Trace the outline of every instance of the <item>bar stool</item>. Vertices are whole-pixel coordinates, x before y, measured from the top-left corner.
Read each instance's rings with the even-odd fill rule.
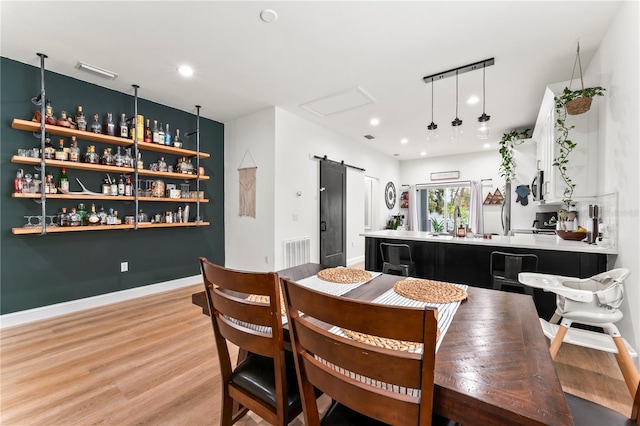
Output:
[[[411,250],[408,244],[402,244],[380,243],[380,250],[383,262],[383,273],[399,274],[407,277],[416,275],[416,267],[415,263],[412,259]]]
[[[490,264],[490,271],[492,278],[492,288],[495,290],[501,290],[503,285],[518,287],[523,289],[525,293],[535,298],[533,288],[522,284],[518,279],[518,274],[522,272],[537,272],[538,264],[538,257],[534,254],[518,254],[495,251],[491,253]]]
[[[550,351],[554,360],[561,345],[565,342],[607,352],[614,354],[630,393],[634,397],[640,376],[631,359],[637,357],[637,353],[621,335],[614,323],[618,322],[623,316],[622,312],[618,309],[624,297],[623,283],[630,273],[628,269],[618,268],[584,279],[536,273],[521,273],[518,280],[525,285],[556,293],[556,310],[550,322],[540,319],[544,334],[551,340]],[[577,323],[602,328],[604,333],[572,328],[572,323]]]

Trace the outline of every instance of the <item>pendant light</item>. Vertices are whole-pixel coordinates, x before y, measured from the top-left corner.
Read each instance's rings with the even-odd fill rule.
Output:
[[[463,122],[458,117],[458,70],[456,70],[456,115],[455,119],[451,123],[452,127],[452,131],[451,140],[454,142],[459,142],[461,138],[462,134],[462,130],[461,126]]]
[[[478,119],[479,124],[477,135],[479,139],[487,139],[489,136],[490,128],[489,124],[490,116],[485,113],[485,79],[486,67],[483,63],[483,111],[482,115]]]
[[[433,104],[434,106],[434,85],[433,78],[431,78],[431,84],[432,88],[431,93],[431,122],[428,126],[427,138],[427,142],[437,142],[437,125],[434,121],[433,117],[434,111]]]

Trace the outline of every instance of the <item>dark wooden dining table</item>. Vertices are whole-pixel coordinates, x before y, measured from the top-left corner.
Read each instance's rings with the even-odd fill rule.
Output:
[[[542,331],[534,304],[530,296],[480,288],[468,287],[468,300],[462,302],[437,352],[435,370],[434,412],[465,425],[574,425],[549,350],[547,340]],[[402,277],[382,274],[371,281],[342,296],[370,302],[389,289]],[[298,280],[314,275],[324,267],[310,263],[279,271],[279,275]],[[192,295],[192,302],[203,308],[203,313],[208,314],[205,291]]]

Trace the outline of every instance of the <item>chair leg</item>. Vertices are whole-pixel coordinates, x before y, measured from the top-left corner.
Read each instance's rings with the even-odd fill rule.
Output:
[[[562,316],[556,312],[555,312],[549,321],[550,324],[558,324]]]
[[[234,423],[233,419],[234,411],[234,401],[228,394],[228,390],[223,390],[222,400],[222,407],[220,421],[220,426],[229,426]]]
[[[568,330],[569,329],[565,326],[560,326],[553,341],[551,342],[550,349],[551,356],[554,361],[557,354],[565,336]]]
[[[613,337],[613,340],[617,348],[618,352],[615,356],[616,359],[632,398],[635,397],[636,389],[640,380],[640,374],[636,368],[625,345],[622,337]]]

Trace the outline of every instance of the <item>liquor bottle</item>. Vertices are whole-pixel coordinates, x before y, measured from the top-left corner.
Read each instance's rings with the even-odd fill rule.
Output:
[[[125,186],[123,176],[121,175],[118,180],[117,191],[117,195],[120,196],[124,196],[125,192]]]
[[[106,224],[109,225],[115,225],[115,221],[114,210],[113,208],[109,208],[107,217],[106,218]]]
[[[164,158],[165,157],[160,157],[160,158],[158,161],[158,171],[163,172],[167,172],[168,170],[168,166]]]
[[[69,215],[69,226],[81,226],[81,219],[79,214],[77,213],[76,208],[72,208],[72,210],[70,214]]]
[[[182,148],[182,142],[180,139],[179,133],[180,133],[179,129],[176,129],[176,133],[173,140],[173,146],[177,148]]]
[[[99,121],[99,116],[96,112],[96,114],[94,114],[94,121],[91,125],[91,132],[99,134],[102,134],[102,126]]]
[[[33,184],[34,190],[33,192],[37,193],[41,193],[42,187],[42,181],[41,181],[38,173],[34,173],[33,178]]]
[[[153,143],[159,143],[159,137],[158,124],[157,120],[154,120],[154,124],[152,132],[152,139]]]
[[[144,142],[153,142],[153,137],[152,132],[150,126],[150,120],[148,119],[146,119],[146,125],[144,129]]]
[[[183,211],[181,206],[179,206],[176,219],[177,223],[182,223],[183,221]]]
[[[118,211],[116,210],[114,210],[114,219],[115,225],[121,225],[122,223],[121,219],[118,216]]]
[[[125,113],[121,113],[121,119],[119,124],[120,132],[120,137],[125,138],[127,138],[129,134],[129,131]]]
[[[66,111],[61,111],[60,118],[57,119],[57,123],[56,123],[58,126],[70,128],[71,126],[71,124],[68,119]]]
[[[166,128],[164,136],[164,143],[166,146],[170,146],[172,141],[171,140],[171,135],[169,129],[169,124],[166,124]]]
[[[164,145],[165,138],[165,134],[162,123],[159,124],[158,133],[158,143]]]
[[[52,187],[51,181],[51,177],[50,175],[46,175],[45,177],[44,192],[47,194],[51,193],[51,185]]]
[[[64,146],[64,140],[61,138],[59,141],[59,145],[58,149],[55,153],[55,159],[61,161],[66,161],[68,160],[68,156]]]
[[[55,159],[56,149],[54,148],[48,135],[46,135],[44,153],[43,155],[45,159]]]
[[[125,182],[125,191],[124,195],[127,196],[131,196],[132,194],[132,186],[131,179],[128,175]]]
[[[115,123],[113,120],[112,112],[111,114],[110,112],[106,114],[105,127],[105,134],[109,135],[110,136],[115,136]]]
[[[76,124],[78,128],[78,130],[86,131],[87,129],[87,122],[85,116],[83,112],[82,106],[77,106],[77,111],[75,116]]]
[[[69,160],[75,162],[79,162],[80,160],[80,149],[78,148],[78,144],[75,136],[72,136],[71,146],[70,147]]]
[[[17,193],[22,193],[24,188],[24,173],[23,169],[19,169],[16,174],[16,176],[14,180],[14,192]]]
[[[96,210],[95,203],[92,203],[91,207],[91,211],[88,215],[87,218],[87,225],[91,226],[95,226],[100,225],[101,220],[100,216],[96,213]]]
[[[97,153],[95,151],[95,146],[93,145],[89,145],[86,149],[85,157],[84,158],[84,162],[92,164],[98,164],[99,162],[99,157]]]
[[[133,168],[134,166],[133,158],[131,154],[131,149],[132,148],[128,147],[125,152],[124,159],[124,167],[128,167]]]
[[[107,214],[105,211],[104,206],[101,205],[98,215],[100,218],[100,224],[102,225],[106,225],[107,223]]]
[[[120,145],[119,147],[118,145],[116,153],[114,157],[114,165],[118,167],[125,167],[125,158],[122,154]]]
[[[58,226],[64,227],[69,226],[69,215],[67,212],[67,208],[63,207],[59,213],[57,215],[57,222]]]
[[[87,224],[87,219],[88,213],[83,203],[79,203],[76,211],[80,218],[81,226],[86,226]]]
[[[110,188],[111,196],[117,196],[118,194],[118,185],[116,180],[114,179],[112,180],[110,180]]]
[[[63,194],[69,192],[69,181],[68,177],[66,173],[66,168],[61,168],[61,173],[58,180],[58,186]]]
[[[47,124],[54,125],[58,124],[55,116],[53,112],[53,108],[52,108],[50,99],[46,99],[45,114],[45,123]]]
[[[102,185],[102,194],[105,195],[110,196],[111,194],[111,185],[108,178],[105,178]]]
[[[141,153],[142,152],[138,151],[137,164],[137,168],[140,170],[144,169],[144,164],[142,158]]]

